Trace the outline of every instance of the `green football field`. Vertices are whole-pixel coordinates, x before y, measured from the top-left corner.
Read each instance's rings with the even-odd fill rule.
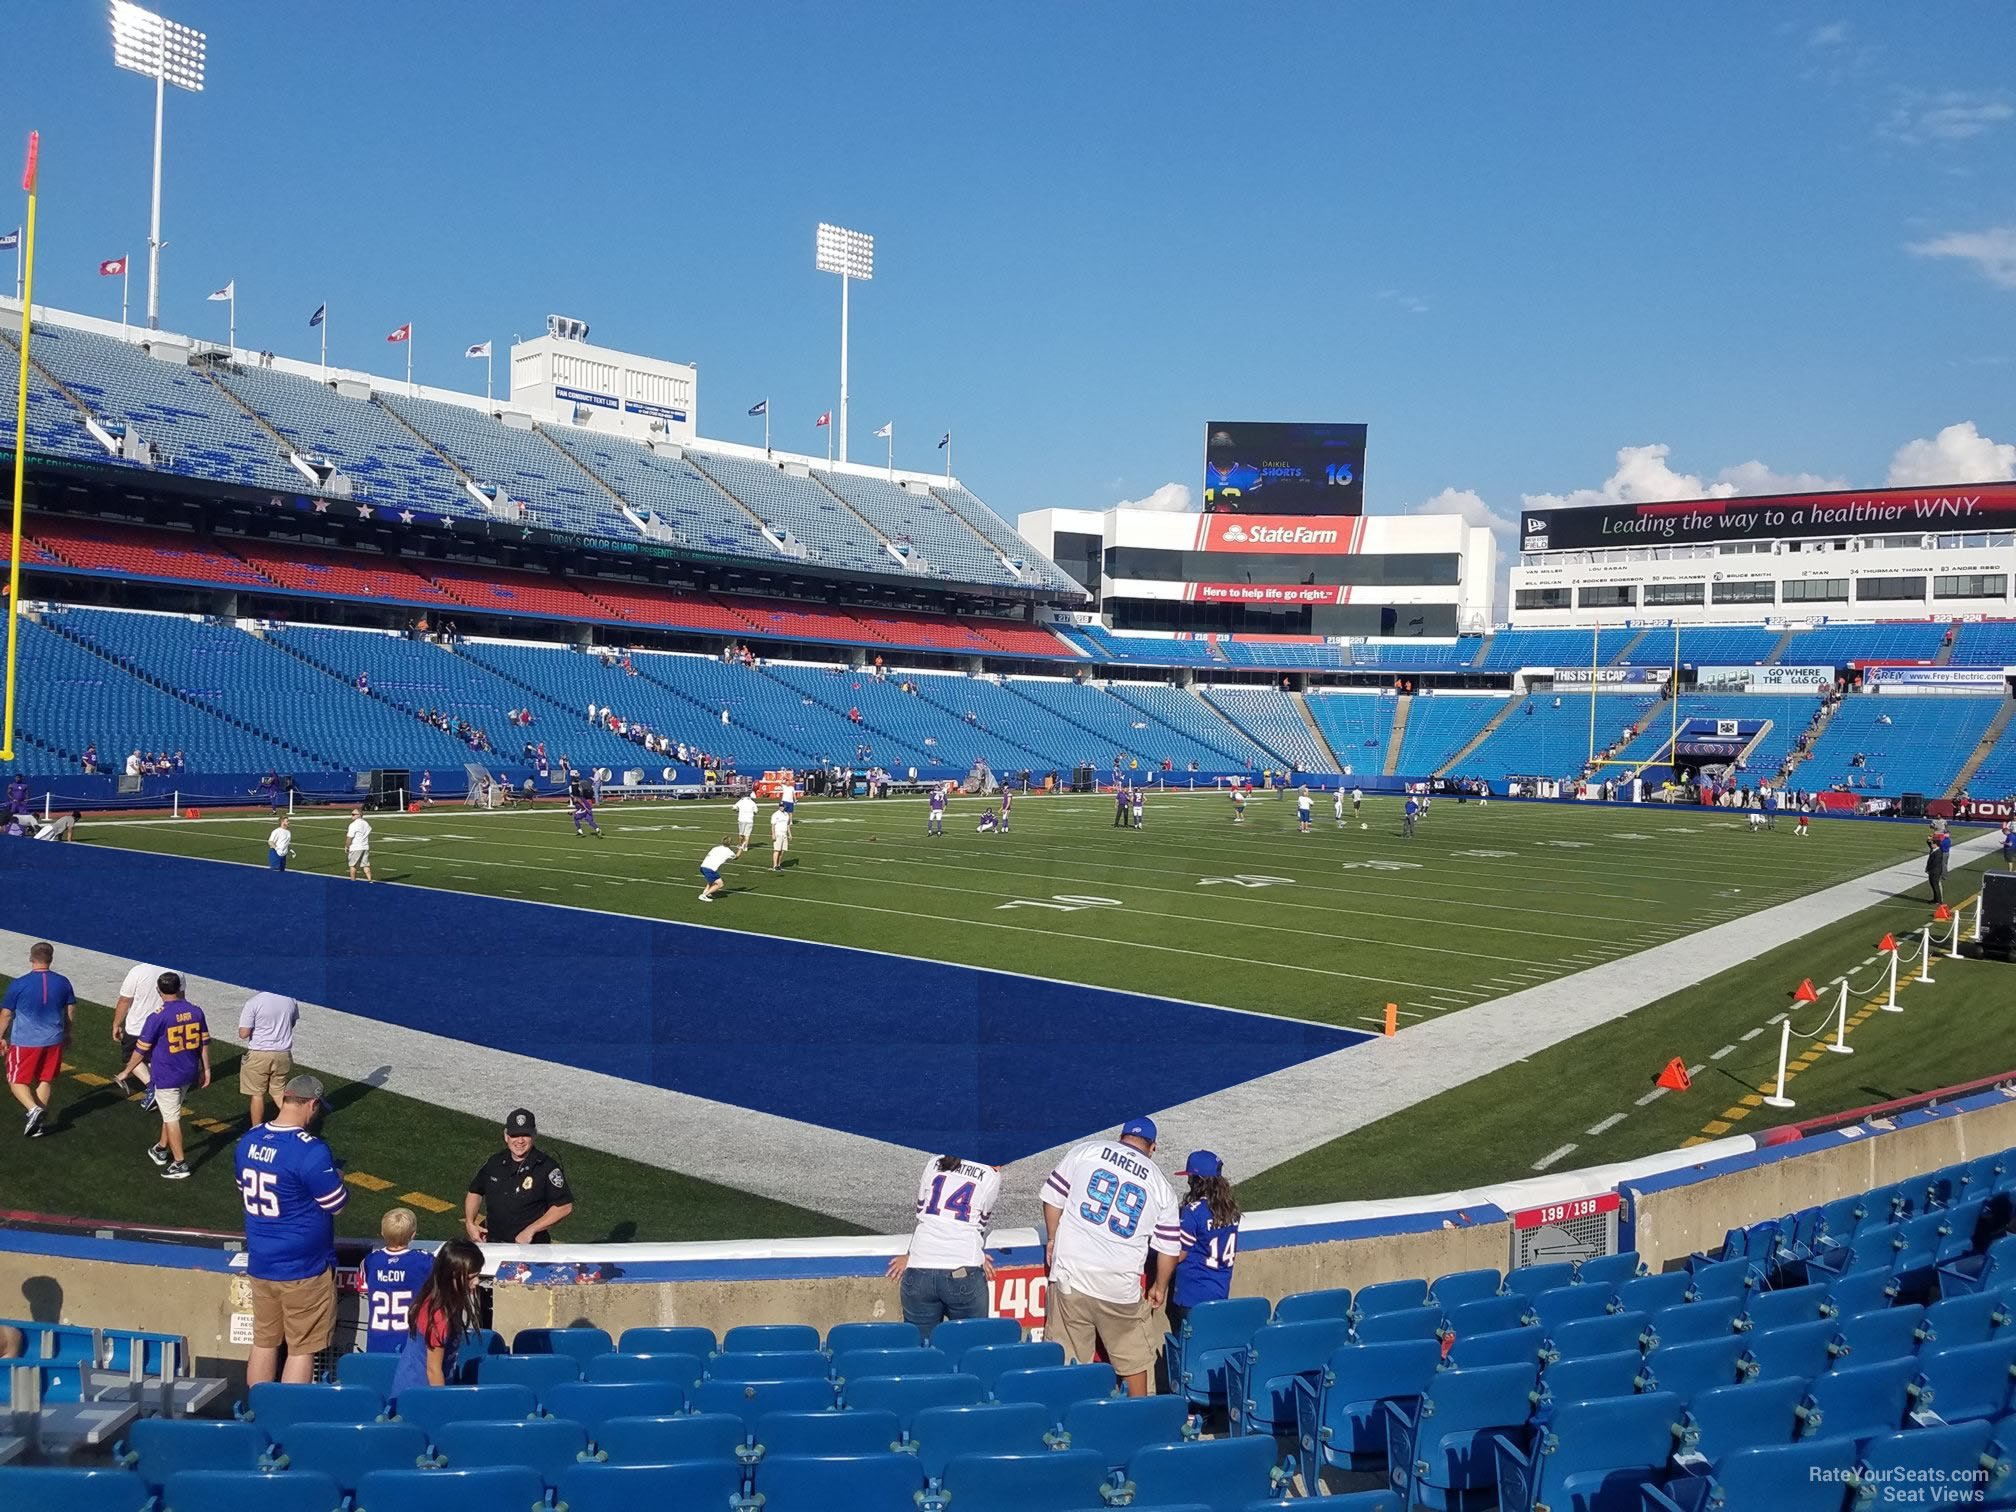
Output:
[[[1396,1003],[1403,1052],[1410,1029],[1923,854],[1915,826],[1821,821],[1801,840],[1788,821],[1754,834],[1742,816],[1692,809],[1437,802],[1413,839],[1403,836],[1397,801],[1377,798],[1340,829],[1320,795],[1311,834],[1298,834],[1292,799],[1254,798],[1241,825],[1222,796],[1151,798],[1143,831],[1114,829],[1108,799],[1022,799],[1008,835],[976,833],[980,800],[955,801],[942,839],[926,838],[921,802],[802,802],[789,866],[773,875],[764,849],[731,863],[724,897],[700,904],[697,860],[733,826],[725,804],[606,803],[602,839],[575,839],[563,810],[481,815],[460,809],[374,819],[380,883],[459,890],[821,941],[1096,984],[1368,1030]],[[1275,1206],[1449,1189],[1634,1156],[2009,1070],[2008,967],[1977,961],[1941,962],[1938,984],[1908,990],[1896,1016],[1852,1004],[1851,1057],[1794,1046],[1795,1111],[1761,1107],[1792,985],[1803,977],[1863,986],[1877,936],[1918,927],[1930,913],[1922,884],[1634,1011],[1367,1125],[1247,1180],[1248,1206]],[[593,1237],[676,1238],[837,1232],[835,1220],[591,1152],[572,1155],[596,1163]],[[428,1178],[439,1195],[493,1137],[468,1120],[448,1125],[471,1150],[436,1156],[442,1113],[375,1090],[342,1111],[354,1169],[381,1152],[393,1189],[368,1194],[365,1215]],[[93,823],[89,841],[262,865],[267,818]],[[58,1174],[34,1176],[13,1206],[120,1216],[157,1215],[167,1204],[143,1160],[132,1181],[90,1204]],[[344,812],[298,815],[296,868],[338,873]],[[1675,1055],[1698,1067],[1693,1090],[1645,1101],[1659,1067]],[[110,1139],[112,1118],[77,1121],[78,1144]],[[243,1109],[223,1087],[208,1097],[221,1124]],[[1977,891],[1978,861],[1948,884],[1955,900]],[[1806,1006],[1794,1013],[1802,1036],[1826,1013]]]

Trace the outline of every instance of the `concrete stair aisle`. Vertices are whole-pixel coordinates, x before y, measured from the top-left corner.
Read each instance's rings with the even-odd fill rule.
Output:
[[[1953,799],[1963,792],[1991,753],[2016,713],[2016,700],[2005,699],[1974,749],[1942,796]]]
[[[1611,666],[1626,665],[1631,654],[1647,637],[1649,630],[1641,629],[1605,664]]]
[[[1764,665],[1773,665],[1780,664],[1797,631],[1792,629],[1787,629],[1781,635],[1779,639],[1764,659]]]
[[[1495,637],[1495,630],[1487,631],[1482,638],[1472,659],[1467,665],[1473,668],[1481,666],[1487,657],[1490,647]]]
[[[1951,663],[1957,644],[1958,627],[1956,623],[1949,626],[1948,637],[1940,647],[1933,660],[1934,666],[1945,666]]]
[[[1403,694],[1397,698],[1395,717],[1381,766],[1381,775],[1394,775],[1396,772],[1413,703],[1413,695]]]
[[[1446,762],[1436,769],[1434,776],[1441,776],[1456,770],[1465,759],[1488,739],[1505,721],[1516,707],[1521,706],[1523,700],[1517,697],[1508,697],[1499,710],[1477,733]]]
[[[1817,748],[1841,706],[1841,701],[1823,707],[1818,721],[1812,731],[1812,737],[1805,751],[1800,751],[1795,744],[1787,758],[1786,767],[1786,782],[1796,786],[1791,780],[1798,767],[1810,758],[1811,752]],[[1782,644],[1777,650],[1783,650]]]

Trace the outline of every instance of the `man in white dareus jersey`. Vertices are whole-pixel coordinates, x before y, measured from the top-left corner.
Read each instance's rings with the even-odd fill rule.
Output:
[[[1157,1138],[1155,1124],[1144,1116],[1125,1123],[1117,1140],[1091,1141],[1072,1150],[1050,1174],[1042,1193],[1049,1289],[1046,1334],[1062,1344],[1070,1361],[1092,1363],[1101,1344],[1130,1396],[1145,1396],[1157,1348],[1153,1316],[1164,1304],[1181,1245],[1178,1203],[1169,1181],[1151,1159]],[[1153,1279],[1143,1292],[1144,1263],[1150,1249],[1157,1255]]]

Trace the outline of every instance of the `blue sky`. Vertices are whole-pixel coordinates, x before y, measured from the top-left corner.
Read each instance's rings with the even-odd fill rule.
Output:
[[[730,6],[177,2],[168,13],[212,34],[209,92],[169,99],[163,323],[222,338],[225,309],[203,296],[235,278],[241,343],[312,358],[308,312],[330,302],[333,362],[401,372],[383,334],[411,319],[420,381],[482,389],[468,343],[537,331],[549,310],[590,319],[598,343],[699,363],[703,434],[759,441],[746,406],[770,398],[777,445],[824,451],[812,420],[836,401],[838,288],[810,266],[814,223],[834,219],[878,236],[877,279],[854,299],[853,455],[880,458],[872,429],[894,419],[900,464],[930,468],[950,427],[960,474],[1007,515],[1046,505],[1099,506],[1197,485],[1207,418],[1369,421],[1368,508],[1384,514],[1434,504],[1502,522],[1526,495],[1618,494],[2016,472],[2016,7],[1955,4],[1933,26],[1910,7],[1304,5]],[[119,289],[95,264],[130,251],[143,300],[151,88],[111,66],[106,14],[94,0],[48,0],[11,15],[0,131],[9,155],[31,126],[44,135],[38,294],[52,304],[116,317]]]

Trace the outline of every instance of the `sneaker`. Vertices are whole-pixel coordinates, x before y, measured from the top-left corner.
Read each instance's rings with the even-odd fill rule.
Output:
[[[143,1097],[140,1105],[142,1112],[151,1112],[156,1109],[157,1103],[155,1090],[150,1084]]]
[[[166,1167],[170,1162],[170,1153],[165,1145],[152,1145],[147,1151],[148,1158],[157,1166]]]
[[[704,893],[699,896],[699,901],[703,903],[714,901],[713,895]]]
[[[185,1161],[174,1161],[165,1165],[162,1171],[162,1179],[175,1180],[187,1179],[191,1174],[190,1169]]]
[[[132,1087],[128,1076],[121,1074],[113,1079],[113,1084],[122,1097],[130,1097],[132,1093]]]
[[[28,1111],[24,1123],[24,1136],[31,1138],[42,1137],[46,1132],[46,1111],[37,1105]]]

